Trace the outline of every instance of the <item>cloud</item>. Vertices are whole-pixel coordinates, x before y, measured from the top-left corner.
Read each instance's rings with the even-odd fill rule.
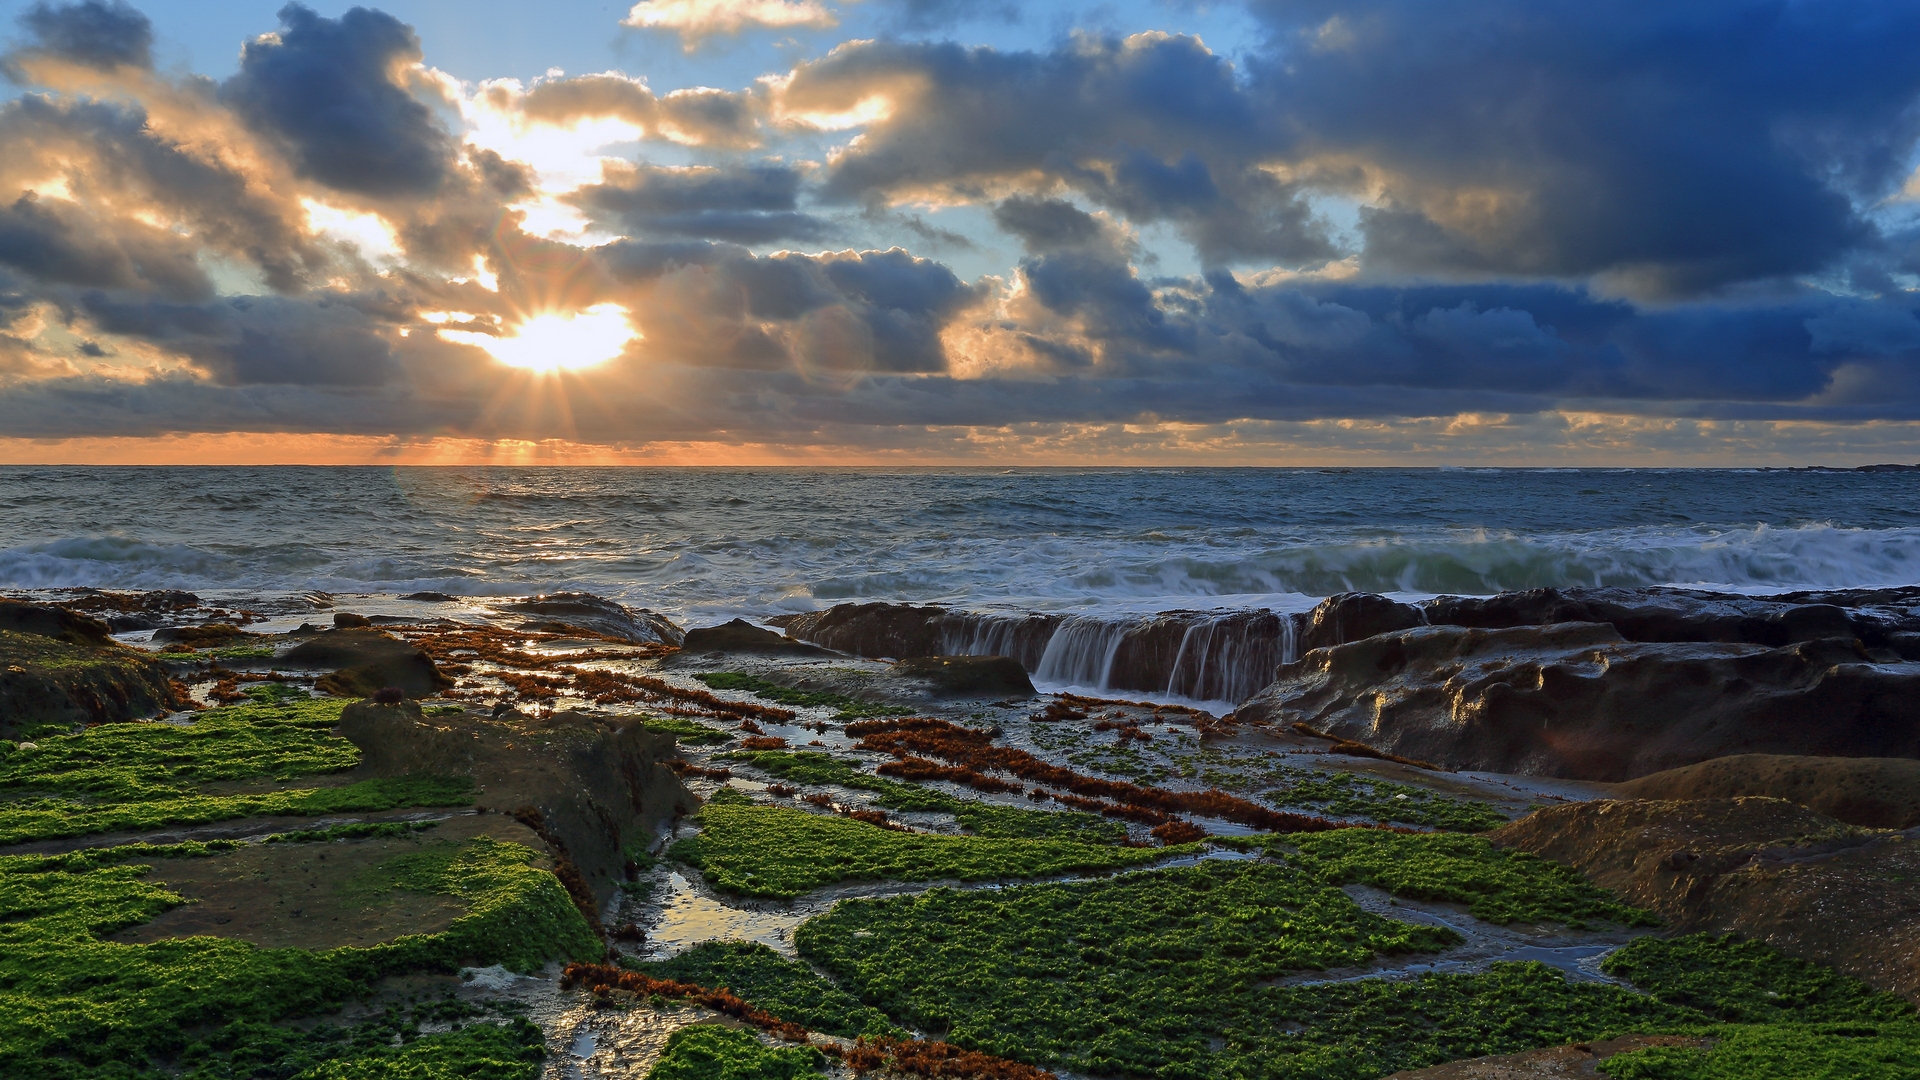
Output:
[[[28,50],[39,55],[58,58],[105,72],[124,65],[143,69],[152,67],[153,28],[147,17],[121,0],[84,0],[78,3],[56,5],[40,2],[19,17],[20,24],[33,35],[37,43]]]
[[[722,35],[735,35],[749,29],[822,29],[837,25],[838,20],[832,11],[816,0],[643,0],[632,7],[622,24],[634,28],[671,30],[680,34],[689,53],[705,38]]]
[[[703,166],[678,168],[609,164],[603,183],[578,189],[567,200],[591,214],[613,222],[630,235],[646,237],[697,237],[751,244],[783,239],[816,240],[832,231],[827,222],[795,210],[801,177],[792,168],[774,164],[721,168]]]
[[[611,118],[624,120],[654,138],[663,138],[688,145],[746,149],[760,143],[756,125],[765,108],[756,94],[705,88],[680,89],[659,97],[643,81],[617,73],[604,73],[541,81],[517,96],[506,84],[494,84],[495,108],[514,111],[530,120],[560,127],[590,119]]]
[[[456,142],[427,107],[410,92],[408,73],[422,58],[420,42],[410,27],[383,13],[356,6],[337,20],[324,18],[302,4],[292,2],[278,12],[282,30],[250,40],[242,50],[240,71],[221,87],[221,97],[258,132],[284,143],[300,173],[338,190],[376,196],[427,196],[438,190],[453,167]]]

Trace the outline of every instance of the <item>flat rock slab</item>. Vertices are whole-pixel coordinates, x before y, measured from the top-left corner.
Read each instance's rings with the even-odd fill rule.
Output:
[[[408,935],[442,932],[468,909],[459,897],[394,891],[368,897],[354,883],[386,862],[418,853],[430,845],[445,845],[482,835],[528,847],[538,855],[533,865],[551,869],[542,840],[524,825],[500,813],[451,817],[430,829],[408,836],[287,844],[255,844],[209,857],[155,860],[144,880],[189,900],[154,919],[111,935],[109,941],[143,943],[205,935],[247,941],[266,948],[324,949],[342,946],[370,946]]]

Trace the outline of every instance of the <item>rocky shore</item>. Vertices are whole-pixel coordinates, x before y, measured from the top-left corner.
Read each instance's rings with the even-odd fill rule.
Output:
[[[1868,1057],[1920,1069],[1920,868],[1920,588],[1738,596],[1677,589],[1564,589],[1421,601],[1342,593],[1306,611],[1176,611],[1105,620],[874,603],[694,628],[595,595],[203,598],[73,590],[0,601],[0,879],[15,899],[0,906],[0,1072],[32,1066],[48,1076],[595,1077],[886,1075],[957,1077],[1444,1075],[1558,1076],[1574,1066],[1636,1076],[1715,1076],[1723,1046],[1788,1070]],[[78,972],[105,962],[125,975],[91,982]]]

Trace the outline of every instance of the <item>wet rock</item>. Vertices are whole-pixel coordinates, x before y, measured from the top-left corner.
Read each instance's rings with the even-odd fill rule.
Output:
[[[456,598],[446,593],[434,591],[424,591],[407,594],[401,597],[402,600],[420,602],[453,602]]]
[[[928,656],[897,661],[890,673],[894,676],[923,684],[937,696],[999,698],[1035,696],[1036,691],[1025,670],[1017,660],[1002,656]]]
[[[335,612],[332,617],[333,627],[340,629],[365,628],[372,625],[371,621],[365,616],[348,612]]]
[[[543,632],[565,632],[577,628],[635,643],[680,645],[685,632],[664,617],[645,609],[636,609],[587,593],[556,593],[500,604],[500,611],[537,617],[530,621]],[[556,629],[546,629],[544,624],[555,624]]]
[[[1049,615],[1016,616],[881,603],[848,604],[793,617],[786,624],[787,636],[872,659],[967,655],[1013,657],[1031,676],[1046,682],[1112,690],[1175,694],[1205,700],[1241,700],[1269,682],[1274,666],[1285,659],[1292,634],[1292,617],[1265,611],[1175,612],[1108,618]]]
[[[1493,842],[1566,864],[1629,902],[1656,911],[1677,932],[1708,930],[1758,939],[1802,959],[1831,966],[1884,990],[1920,999],[1920,840],[1909,834],[1856,828],[1781,799],[1740,798],[1684,801],[1602,801],[1550,807],[1487,835]]]
[[[53,606],[0,599],[0,736],[11,737],[40,726],[125,721],[188,707],[190,703],[162,663],[147,654],[114,641],[106,623],[87,615]]]
[[[363,769],[378,777],[427,774],[472,776],[482,805],[511,813],[534,829],[576,867],[602,904],[623,877],[626,847],[662,821],[693,809],[696,801],[665,763],[675,757],[673,737],[649,731],[633,719],[605,720],[574,711],[539,721],[510,712],[501,722],[475,714],[427,717],[412,700],[389,706],[361,700],[344,710],[338,732],[363,750]]]
[[[828,650],[804,643],[749,623],[743,619],[736,618],[721,625],[688,630],[681,644],[683,653],[746,653],[822,657],[832,656]]]
[[[157,644],[179,643],[195,648],[219,647],[248,636],[245,631],[230,623],[216,623],[200,626],[179,626],[162,628],[155,632],[152,641]]]
[[[1238,721],[1286,727],[1298,723],[1391,752],[1457,769],[1479,769],[1602,781],[1621,781],[1730,754],[1759,753],[1920,758],[1920,663],[1871,663],[1857,642],[1822,639],[1779,647],[1719,642],[1665,643],[1629,642],[1606,623],[1565,623],[1491,630],[1439,625],[1398,631],[1311,653],[1277,669],[1276,681],[1237,710]]]
[[[1665,588],[1598,588],[1590,589],[1535,589],[1483,598],[1442,597],[1423,605],[1428,623],[1493,629],[1567,622],[1591,622],[1611,625],[1629,642],[1735,642],[1778,646],[1824,638],[1860,639],[1870,646],[1885,647],[1894,633],[1920,631],[1920,615],[1910,610],[1920,599],[1906,590],[1870,590],[1788,594],[1764,598]]]
[[[322,632],[306,639],[278,659],[280,664],[294,668],[331,669],[331,673],[319,681],[316,688],[341,696],[365,697],[387,687],[397,687],[410,697],[426,697],[453,686],[453,681],[440,672],[426,653],[384,631],[368,628],[348,628]]]
[[[1877,828],[1905,829],[1920,826],[1920,759],[1821,757],[1763,754],[1738,754],[1651,774],[1618,786],[1614,791],[1619,798],[1669,800],[1712,799],[1758,796],[1785,799],[1848,824]]]
[[[1328,598],[1315,607],[1306,619],[1299,646],[1301,652],[1348,643],[1380,634],[1424,625],[1427,621],[1420,608],[1371,593],[1342,593]]]

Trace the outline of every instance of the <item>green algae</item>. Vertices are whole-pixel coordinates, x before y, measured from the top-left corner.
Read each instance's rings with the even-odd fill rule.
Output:
[[[681,744],[708,745],[725,743],[733,740],[734,735],[727,731],[680,717],[646,717],[641,725],[650,731],[673,735]]]
[[[740,895],[788,899],[840,881],[993,880],[1123,868],[1199,849],[1198,845],[1159,849],[1124,848],[1060,838],[1010,839],[902,833],[850,819],[714,799],[700,812],[701,833],[673,844],[667,857],[700,869],[715,888]]]
[[[0,858],[0,1075],[20,1075],[28,1067],[45,1070],[33,1075],[143,1075],[189,1048],[189,1032],[239,1023],[264,1024],[326,1010],[369,993],[378,978],[409,971],[450,971],[460,962],[497,963],[530,971],[552,958],[596,958],[602,949],[555,876],[530,865],[531,850],[477,836],[431,867],[410,867],[404,886],[463,898],[468,910],[440,934],[406,936],[383,945],[325,950],[265,949],[240,941],[203,937],[131,945],[104,941],[107,934],[149,920],[182,900],[143,879],[149,867],[120,859],[155,856],[153,847],[119,856],[110,848],[52,869],[42,856]]]
[[[541,1031],[519,1015],[491,1016],[492,1010],[450,998],[405,1008],[390,1006],[383,1014],[345,1028],[324,1023],[308,1028],[246,1022],[230,1024],[188,1047],[175,1063],[182,1080],[249,1080],[286,1077],[311,1080],[534,1080],[546,1055]],[[434,1035],[421,1033],[421,1023],[452,1024],[456,1029]]]
[[[1794,958],[1760,942],[1703,933],[1670,939],[1645,938],[1611,954],[1601,966],[1606,973],[1629,980],[1664,1002],[1705,1013],[1717,1020],[1740,1023],[1881,1023],[1913,1020],[1915,1007],[1896,995],[1875,991],[1860,981],[1829,968]]]
[[[1617,1080],[1909,1080],[1920,1075],[1920,1024],[1810,1026],[1779,1024],[1757,1024],[1709,1028],[1699,1033],[1714,1041],[1710,1047],[1655,1047],[1618,1055],[1599,1064],[1600,1072]]]
[[[1118,844],[1129,837],[1125,825],[1081,812],[1056,812],[997,806],[955,797],[920,785],[896,781],[866,773],[855,764],[819,751],[737,751],[719,756],[724,760],[743,761],[782,779],[812,786],[832,785],[876,793],[875,804],[887,809],[950,813],[963,828],[979,836],[1002,838],[1072,838],[1091,843]]]
[[[1527,853],[1497,848],[1481,837],[1448,833],[1408,834],[1371,829],[1343,829],[1320,833],[1247,838],[1221,837],[1217,842],[1274,853],[1334,884],[1360,884],[1379,888],[1405,899],[1464,903],[1475,918],[1502,925],[1514,922],[1559,922],[1575,929],[1596,921],[1632,926],[1658,925],[1653,914],[1619,902],[1613,895],[1592,885],[1574,871]]]
[[[1496,807],[1480,802],[1446,797],[1414,786],[1356,774],[1283,767],[1270,773],[1268,778],[1281,780],[1284,786],[1266,793],[1265,799],[1277,807],[1289,807],[1343,817],[1357,817],[1384,824],[1405,824],[1458,832],[1480,832],[1506,825],[1510,819]]]
[[[305,815],[379,811],[408,806],[458,806],[472,801],[472,781],[454,777],[381,778],[338,787],[306,788],[243,794],[213,794],[206,785],[238,781],[285,781],[342,771],[357,764],[360,751],[349,742],[330,734],[345,704],[338,701],[307,699],[240,705],[200,712],[190,724],[132,723],[98,725],[77,734],[43,739],[33,748],[14,747],[0,759],[0,844],[204,823],[263,815]]]
[[[709,1024],[700,1024],[681,1029],[670,1036],[660,1061],[647,1073],[648,1080],[793,1080],[820,1072],[825,1057],[810,1047],[776,1047],[767,1045],[752,1031]]]
[[[786,1020],[826,1034],[844,1037],[902,1035],[885,1014],[864,1004],[802,963],[786,958],[764,944],[736,941],[708,941],[667,960],[654,962],[625,962],[625,966],[655,978],[670,979],[712,988],[726,988],[754,1006]]]
[[[737,672],[697,673],[694,678],[712,689],[746,691],[780,705],[792,708],[832,707],[837,710],[836,720],[841,721],[873,717],[911,715],[913,709],[868,701],[835,692],[802,690],[784,686],[754,675]]]

